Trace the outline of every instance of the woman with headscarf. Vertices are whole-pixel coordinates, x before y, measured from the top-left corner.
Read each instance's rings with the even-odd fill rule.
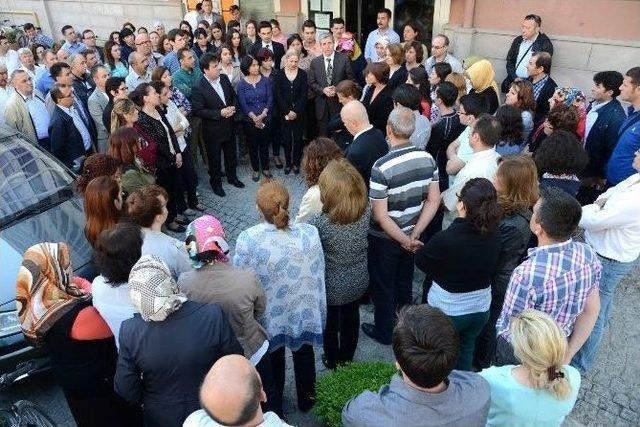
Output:
[[[132,414],[127,406],[113,391],[113,379],[116,361],[116,349],[111,329],[91,304],[91,284],[83,278],[73,276],[69,248],[65,243],[41,243],[28,248],[18,273],[16,298],[21,327],[26,339],[34,346],[45,345],[50,358],[52,372],[62,389],[76,424],[80,427],[123,425],[134,425]]]
[[[190,300],[203,303],[220,305],[228,319],[244,351],[244,355],[253,363],[260,374],[267,397],[266,410],[275,412],[282,417],[282,407],[281,396],[276,393],[268,350],[269,344],[266,331],[260,324],[258,320],[264,315],[266,307],[266,296],[258,279],[253,271],[233,266],[229,261],[229,247],[222,225],[215,216],[205,215],[194,220],[187,227],[185,244],[194,269],[181,275],[178,281],[178,286]]]
[[[144,426],[171,427],[182,425],[187,416],[200,408],[198,393],[201,382],[212,365],[221,357],[230,354],[242,354],[242,350],[229,323],[218,305],[188,301],[185,295],[179,291],[178,287],[165,263],[154,256],[144,255],[133,267],[129,276],[130,297],[136,310],[134,317],[124,321],[120,329],[118,362],[115,377],[115,391],[133,406],[143,406]]]
[[[477,93],[483,100],[489,114],[494,114],[499,105],[499,88],[495,80],[495,71],[492,64],[485,58],[474,63],[465,72],[469,78],[472,88],[468,93]]]

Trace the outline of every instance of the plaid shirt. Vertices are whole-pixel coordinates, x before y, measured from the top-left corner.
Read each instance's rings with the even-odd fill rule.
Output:
[[[533,83],[533,87],[534,99],[537,101],[543,87],[549,78],[549,75],[546,75],[544,78],[539,81],[535,83]]]
[[[510,318],[529,308],[535,309],[546,313],[553,317],[568,337],[571,333],[576,319],[583,311],[587,297],[592,289],[598,289],[601,276],[602,267],[595,251],[587,244],[570,240],[565,242],[529,249],[528,258],[513,271],[506,294],[501,314],[496,325],[497,333],[509,341],[509,326]]]
[[[48,49],[52,48],[54,44],[54,40],[51,38],[41,33],[37,33],[34,37],[29,39],[30,44],[38,44],[43,46]]]

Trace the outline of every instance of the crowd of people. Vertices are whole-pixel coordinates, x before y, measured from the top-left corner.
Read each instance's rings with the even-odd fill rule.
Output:
[[[53,368],[78,426],[127,425],[161,426],[288,425],[283,410],[287,347],[292,355],[298,410],[308,412],[315,404],[315,352],[321,348],[323,365],[332,370],[354,360],[360,331],[382,345],[392,345],[398,373],[380,392],[365,392],[349,401],[342,412],[345,426],[396,425],[560,425],[575,403],[582,376],[591,369],[610,318],[616,286],[632,269],[640,253],[640,67],[594,74],[590,101],[577,87],[558,87],[551,77],[553,46],[536,15],[527,15],[507,57],[507,79],[498,86],[492,62],[482,57],[454,58],[446,34],[423,40],[418,24],[408,23],[402,28],[403,39],[390,27],[391,11],[382,8],[362,50],[342,18],[333,18],[330,32],[317,37],[315,22],[305,20],[299,34],[284,35],[278,22],[245,19],[236,5],[228,23],[204,0],[173,29],[158,21],[150,30],[126,23],[100,48],[90,28],[79,34],[68,24],[60,30],[65,42],[55,42],[29,24],[24,27],[31,45],[16,52],[7,49],[7,39],[0,35],[0,87],[7,96],[5,122],[79,174],[77,189],[84,197],[87,239],[93,247],[97,278],[75,277],[65,242],[42,242],[26,251],[17,286],[21,325],[27,339],[47,345]],[[239,157],[248,156],[252,181],[261,181],[254,201],[262,220],[229,243],[222,223],[198,200],[198,169],[203,163],[219,203],[224,203],[223,177],[232,187],[245,188],[236,171]],[[286,175],[303,173],[308,188],[295,214],[284,181],[273,179],[272,165]],[[414,267],[426,273],[420,304],[413,304]],[[360,323],[360,307],[373,304],[374,323]]]

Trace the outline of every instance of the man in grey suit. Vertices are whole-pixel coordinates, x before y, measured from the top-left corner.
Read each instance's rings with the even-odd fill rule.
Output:
[[[109,101],[108,97],[105,91],[105,85],[106,81],[109,77],[109,73],[106,71],[105,67],[101,65],[97,65],[91,69],[91,75],[96,85],[96,87],[89,97],[88,100],[88,110],[95,124],[97,132],[97,142],[98,152],[102,153],[106,152],[108,148],[109,130],[106,129],[102,119],[104,110],[106,107]]]
[[[322,55],[315,57],[312,61],[308,73],[308,79],[309,85],[315,94],[315,114],[318,121],[318,127],[320,136],[327,136],[327,125],[330,118],[339,113],[341,107],[336,96],[335,86],[343,80],[353,80],[353,76],[350,61],[347,55],[334,51],[333,36],[329,33],[322,37],[321,42]]]

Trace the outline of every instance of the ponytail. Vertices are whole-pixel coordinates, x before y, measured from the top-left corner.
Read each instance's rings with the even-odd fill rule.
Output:
[[[273,218],[273,224],[279,229],[286,229],[289,224],[289,212],[285,209],[284,209],[279,202],[277,205],[277,211]]]
[[[466,219],[473,224],[480,234],[487,235],[498,223],[502,215],[502,211],[497,198],[497,193],[492,183],[484,178],[473,178],[465,184],[460,193],[460,199],[464,205],[466,210]]]
[[[283,230],[288,228],[290,218],[288,210],[289,204],[289,194],[282,182],[273,180],[267,180],[262,183],[258,190],[257,199],[257,204],[266,221],[276,226],[277,229]]]

